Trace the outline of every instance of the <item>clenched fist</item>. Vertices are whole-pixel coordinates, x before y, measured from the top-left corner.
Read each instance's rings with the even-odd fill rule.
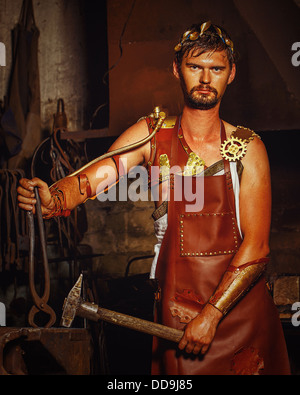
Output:
[[[21,209],[35,213],[36,198],[35,197],[34,188],[37,187],[41,203],[42,214],[45,215],[49,214],[53,210],[54,204],[48,186],[45,182],[38,178],[34,178],[31,180],[23,178],[19,181],[19,185],[17,189],[18,195],[18,204]]]
[[[188,353],[199,354],[197,353],[205,354],[209,348],[211,343],[213,340],[218,325],[223,315],[214,307],[209,304],[207,304],[203,309],[201,313],[197,316],[186,326],[184,334],[179,344],[179,349],[184,350]]]

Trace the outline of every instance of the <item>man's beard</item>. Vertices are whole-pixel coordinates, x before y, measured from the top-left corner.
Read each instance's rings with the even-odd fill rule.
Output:
[[[208,110],[214,108],[218,104],[219,100],[218,95],[218,91],[214,88],[201,84],[193,88],[192,88],[190,92],[187,91],[186,85],[182,77],[181,84],[184,96],[184,99],[187,106],[194,109],[204,110]],[[194,95],[194,93],[203,89],[207,90],[214,95],[208,94],[202,94]]]

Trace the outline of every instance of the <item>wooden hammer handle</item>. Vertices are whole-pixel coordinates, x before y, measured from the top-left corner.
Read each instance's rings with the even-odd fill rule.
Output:
[[[131,329],[171,341],[178,343],[181,339],[183,335],[183,331],[179,330],[138,318],[102,308],[97,305],[85,302],[80,304],[77,311],[77,315],[91,320],[96,322],[100,320]]]

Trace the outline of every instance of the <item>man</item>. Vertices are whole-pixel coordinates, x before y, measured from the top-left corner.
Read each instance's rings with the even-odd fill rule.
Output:
[[[62,180],[49,190],[48,186],[40,179],[22,180],[18,189],[20,207],[26,210],[35,210],[34,187],[38,187],[42,205],[42,211],[45,218],[50,218],[55,215],[68,215],[70,211],[90,197],[100,192],[99,185],[108,185],[132,167],[142,165],[147,167],[152,185],[159,189],[154,215],[158,243],[155,247],[156,254],[150,274],[158,280],[156,319],[163,324],[185,330],[178,347],[165,341],[154,339],[152,373],[157,374],[289,374],[289,365],[282,330],[276,309],[266,287],[263,272],[268,261],[271,202],[270,174],[267,154],[263,143],[253,131],[224,122],[219,117],[220,104],[227,87],[234,80],[236,71],[234,46],[227,33],[221,28],[208,22],[199,25],[193,25],[182,37],[175,49],[174,74],[181,84],[185,101],[182,116],[167,120],[149,143],[86,167],[80,174]],[[156,125],[151,117],[137,123],[123,133],[112,146],[111,150],[129,145],[146,138]],[[186,210],[190,202],[185,193],[186,179],[191,180],[192,189],[202,194],[202,205],[193,211]],[[178,185],[182,188],[181,199],[175,196]],[[153,176],[158,166],[161,170],[159,180]],[[105,165],[107,179],[101,174]],[[172,172],[174,168],[182,170]]]

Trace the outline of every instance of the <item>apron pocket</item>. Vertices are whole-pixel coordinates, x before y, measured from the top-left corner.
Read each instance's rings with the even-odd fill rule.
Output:
[[[202,256],[211,256],[231,254],[236,252],[238,248],[238,239],[237,235],[238,229],[235,217],[232,212],[216,213],[206,213],[181,214],[179,216],[179,234],[180,256],[193,256],[197,257]]]

